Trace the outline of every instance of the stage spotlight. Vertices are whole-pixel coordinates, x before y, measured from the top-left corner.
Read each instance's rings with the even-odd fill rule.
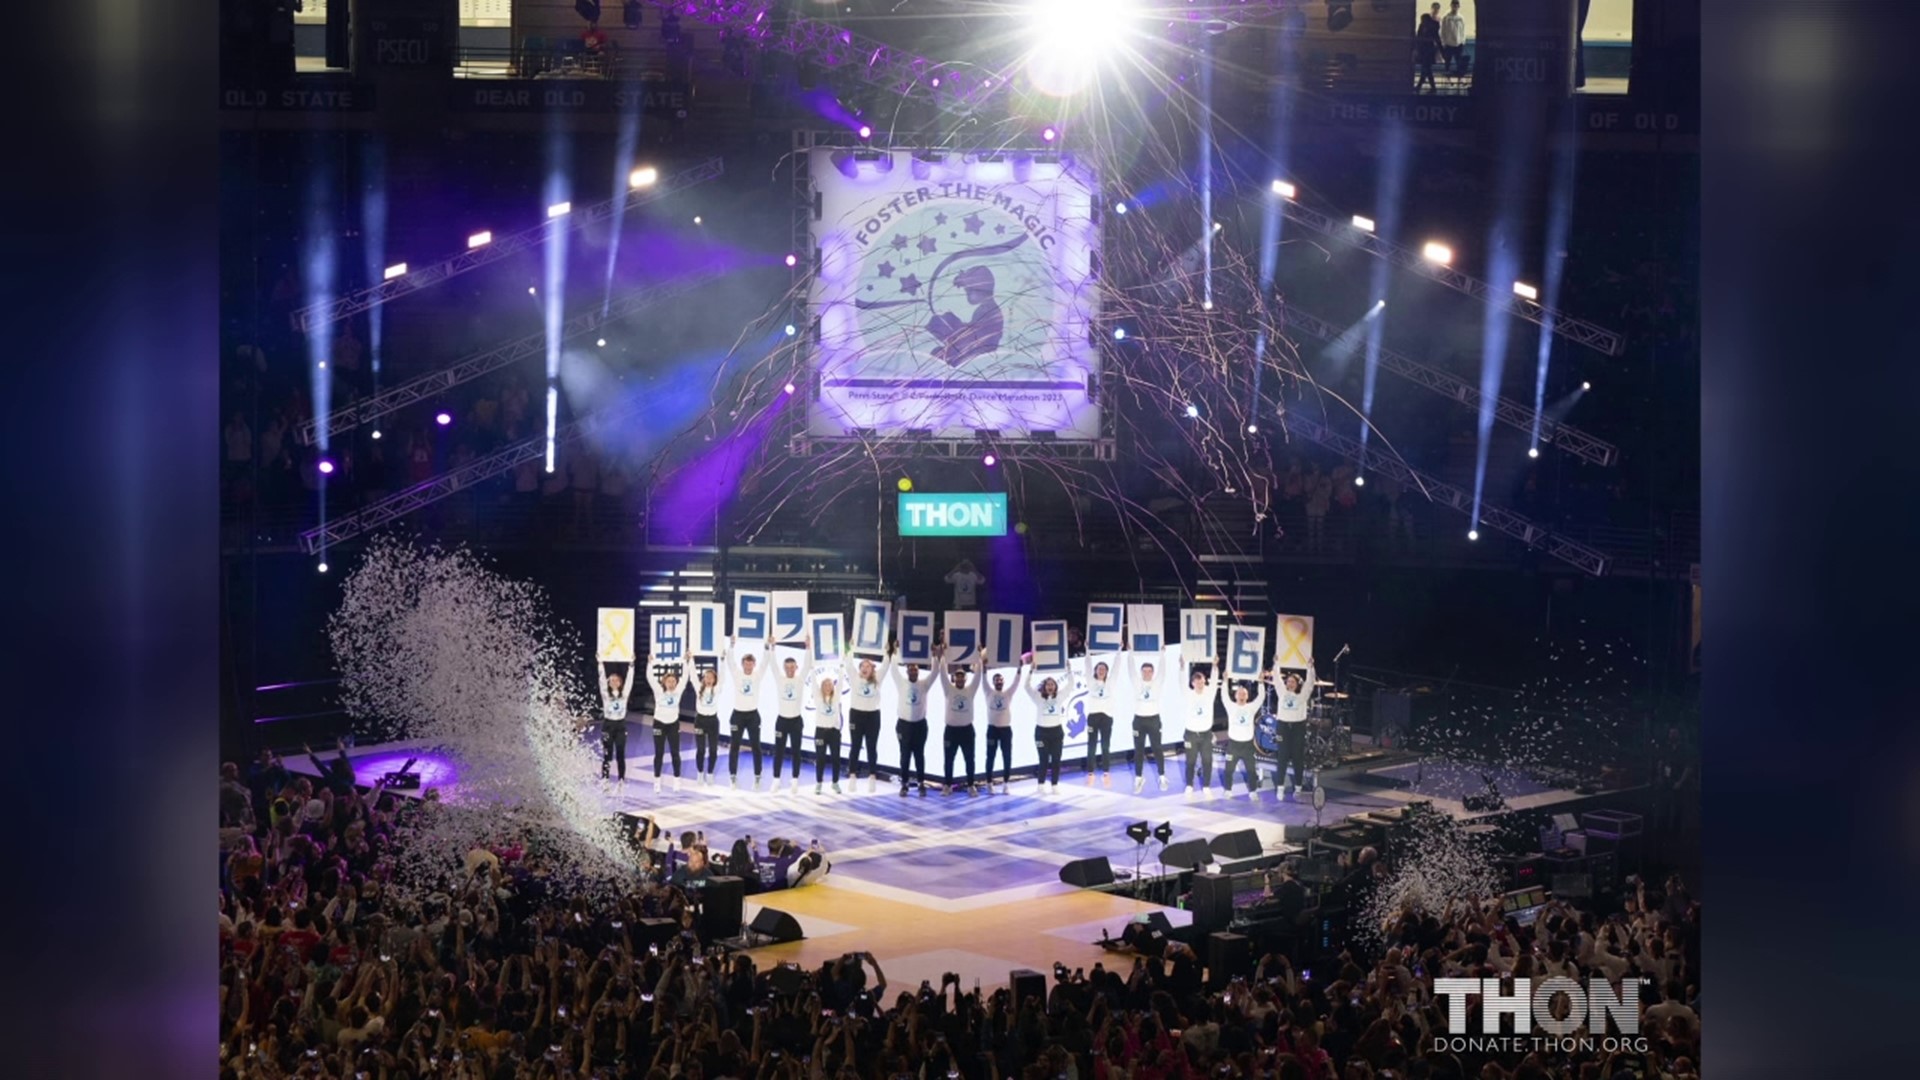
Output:
[[[1537,288],[1532,285],[1516,280],[1511,287],[1514,294],[1524,299],[1532,301],[1537,300],[1539,294]]]
[[[1173,833],[1173,829],[1170,822],[1163,821],[1160,825],[1156,826],[1153,831],[1153,838],[1164,844],[1169,842]]]
[[[492,236],[491,231],[481,231],[470,236],[467,241],[467,245],[470,250],[483,246],[491,242]]]
[[[1470,529],[1467,535],[1470,541],[1476,541],[1480,538],[1477,529]]]
[[[1259,429],[1257,422],[1250,422],[1247,426],[1247,432],[1250,434],[1257,434]]]
[[[324,574],[328,572],[329,568],[328,564],[324,560],[318,563],[317,569],[319,573]]]
[[[1042,137],[1043,141],[1051,143],[1058,137],[1058,132],[1054,127],[1048,126],[1042,130]]]
[[[451,424],[453,419],[450,413],[443,411],[437,414],[435,418],[437,424],[444,427]]]
[[[784,332],[785,336],[792,337],[797,334],[797,327],[793,324],[789,323],[784,326]]]
[[[1188,404],[1185,411],[1188,418],[1198,418],[1200,414],[1199,408],[1193,404]]]
[[[1224,230],[1224,224],[1221,222],[1215,221],[1212,227],[1214,232],[1218,232]]]
[[[699,215],[695,215],[692,222],[697,226],[703,224],[703,218]]]
[[[1026,5],[1029,50],[1026,59],[1029,80],[1040,91],[1057,96],[1068,96],[1091,84],[1099,65],[1113,57],[1137,30],[1145,6],[1137,0],[1034,0]],[[990,86],[992,80],[982,80],[983,87]]]
[[[1142,820],[1128,825],[1125,830],[1125,834],[1139,845],[1145,845],[1151,834],[1151,827],[1148,821]]]
[[[548,206],[547,211],[547,216],[550,220],[570,213],[571,205],[568,200]]]
[[[1356,214],[1351,218],[1351,224],[1357,229],[1363,232],[1372,233],[1375,227],[1375,222],[1370,218]]]
[[[391,280],[404,275],[407,271],[408,267],[406,263],[402,262],[386,268],[383,274],[383,280]]]
[[[537,288],[534,286],[529,286],[527,290],[529,295],[537,295]]]
[[[1360,487],[1364,487],[1366,482],[1364,475],[1356,475],[1354,482],[1355,486]]]
[[[644,166],[633,170],[629,176],[630,188],[637,189],[653,185],[658,179],[657,168],[650,166]]]
[[[317,366],[318,370],[327,370],[327,363],[324,361],[318,361]]]
[[[323,474],[331,474],[334,470],[334,465],[330,460],[322,458],[318,463],[318,471]]]
[[[1202,310],[1209,311],[1213,310],[1213,301],[1210,299],[1204,299],[1201,305]]]
[[[1127,333],[1124,327],[1116,328],[1113,332],[1113,336],[1116,341],[1124,341],[1127,337]]]
[[[1019,522],[1014,525],[1015,534],[1025,536],[1029,530],[1028,524],[1024,522]]]
[[[790,395],[794,393],[796,389],[795,384],[791,382],[784,384],[783,393]]]
[[[1435,241],[1429,241],[1423,246],[1422,255],[1428,261],[1443,265],[1450,264],[1453,254],[1452,249],[1446,245]]]
[[[872,132],[872,128],[866,124],[862,124],[858,129],[858,137],[864,140],[871,138]]]
[[[1587,381],[1583,381],[1581,385],[1581,389],[1583,392],[1590,391],[1592,384]]]
[[[983,456],[982,462],[985,467],[994,467],[997,463],[997,458],[993,453],[988,453]]]
[[[370,438],[374,440],[379,440],[383,437],[382,432],[378,429],[374,429],[371,433]]]
[[[607,345],[606,339],[602,337],[597,339],[596,343],[597,347],[603,348]]]
[[[1271,191],[1276,195],[1290,200],[1296,197],[1297,189],[1293,184],[1283,180],[1276,179],[1271,182]]]
[[[912,491],[913,487],[913,481],[907,477],[902,477],[898,479],[896,486],[898,490],[903,493]]]
[[[1530,447],[1527,453],[1530,459],[1537,459],[1539,456],[1539,451],[1538,447]]]
[[[937,89],[941,84],[941,79],[937,76],[935,76],[930,79],[930,86]]]
[[[785,256],[784,262],[787,267],[795,267],[797,264],[797,255],[790,253]]]
[[[1128,213],[1128,205],[1124,202],[1116,202],[1114,206],[1114,212],[1118,215],[1123,216]]]

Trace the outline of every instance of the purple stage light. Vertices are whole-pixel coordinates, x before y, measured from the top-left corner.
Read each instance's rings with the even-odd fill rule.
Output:
[[[997,464],[997,458],[993,453],[989,453],[983,456],[983,466],[992,467]]]
[[[932,88],[937,88],[941,85],[941,81],[939,77],[935,76],[929,81]]]
[[[783,392],[790,395],[795,392],[796,386],[791,382],[789,382],[784,385]]]
[[[1044,141],[1051,142],[1057,138],[1058,132],[1053,126],[1047,126],[1042,133],[1042,137]]]
[[[437,414],[435,418],[436,423],[441,426],[449,426],[452,422],[452,418],[449,413],[442,411]]]
[[[797,255],[790,253],[785,256],[785,265],[789,267],[795,267],[797,264]]]
[[[330,460],[322,458],[318,464],[318,471],[323,474],[331,474],[334,470],[334,465]]]
[[[858,134],[861,139],[870,139],[873,131],[869,125],[863,124],[858,128]]]

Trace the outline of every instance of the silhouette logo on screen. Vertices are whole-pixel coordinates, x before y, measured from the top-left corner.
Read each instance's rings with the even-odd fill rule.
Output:
[[[954,367],[975,356],[989,353],[999,347],[1004,331],[1004,319],[999,305],[994,300],[995,279],[990,269],[977,265],[968,267],[955,276],[954,284],[964,291],[966,302],[974,308],[971,316],[964,322],[951,313],[941,312],[935,315],[927,329],[940,343],[934,350],[935,356]]]

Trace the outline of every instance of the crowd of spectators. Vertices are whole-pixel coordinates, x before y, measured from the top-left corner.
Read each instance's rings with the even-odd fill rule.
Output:
[[[1189,944],[1071,972],[1057,964],[1045,997],[1014,1000],[1009,988],[963,991],[958,975],[912,987],[890,986],[877,958],[856,950],[811,970],[723,952],[702,937],[686,875],[709,856],[702,836],[613,894],[577,887],[534,838],[504,836],[487,847],[443,853],[453,884],[422,898],[396,886],[390,872],[404,814],[432,812],[432,804],[360,789],[345,756],[314,761],[321,780],[292,775],[266,751],[243,773],[234,762],[221,767],[221,1077],[514,1080],[602,1077],[882,1080],[1199,1080],[1203,1077],[1356,1080],[1391,1077],[1497,1080],[1685,1080],[1698,1075],[1700,906],[1676,877],[1656,891],[1639,880],[1611,913],[1554,901],[1526,923],[1502,917],[1497,898],[1459,899],[1438,912],[1407,912],[1387,925],[1379,941],[1353,941],[1335,954],[1265,955],[1247,976],[1214,978]],[[1450,1036],[1432,978],[1479,975],[1537,984],[1553,975],[1643,982],[1640,1034],[1595,1041],[1593,1050],[1478,1050]],[[668,935],[640,935],[666,919]],[[1468,1030],[1480,1032],[1476,1000]]]

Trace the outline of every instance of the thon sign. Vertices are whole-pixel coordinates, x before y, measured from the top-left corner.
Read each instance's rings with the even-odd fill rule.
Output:
[[[1007,533],[1007,496],[1003,493],[981,494],[936,494],[902,493],[899,497],[899,527],[901,536],[1001,536]]]

